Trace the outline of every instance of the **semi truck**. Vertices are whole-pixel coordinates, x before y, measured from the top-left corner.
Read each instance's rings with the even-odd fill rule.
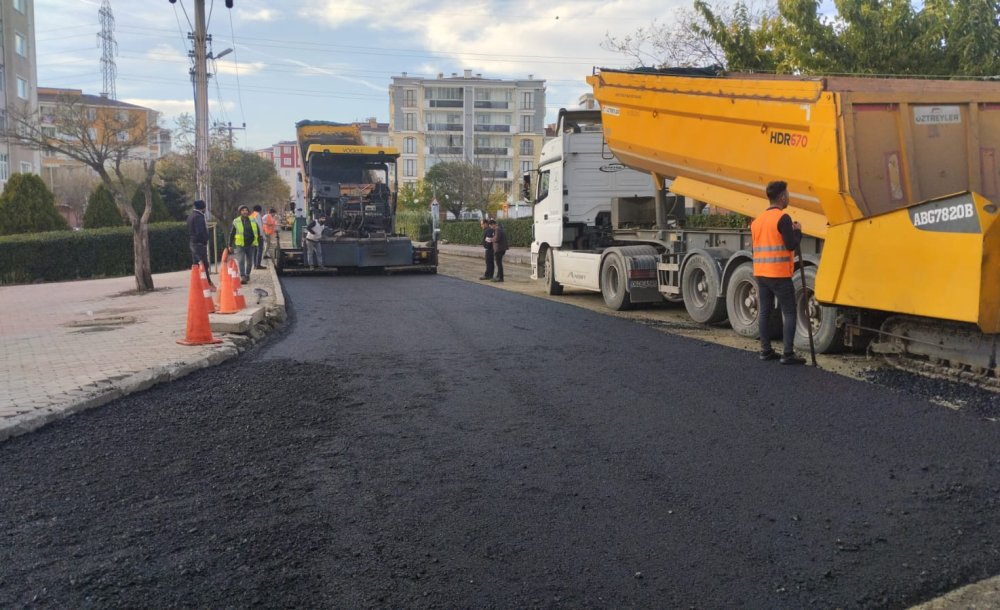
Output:
[[[996,221],[1000,170],[995,157],[1000,140],[1000,84],[991,82],[721,74],[695,71],[598,69],[588,79],[601,110],[560,113],[558,136],[544,146],[535,182],[535,239],[531,247],[533,272],[556,295],[565,287],[600,291],[609,307],[622,310],[636,303],[681,301],[694,321],[710,324],[727,321],[738,334],[756,336],[758,306],[748,228],[689,228],[683,202],[699,201],[715,209],[755,218],[769,206],[763,188],[774,179],[789,184],[789,215],[802,224],[804,238],[796,265],[804,270],[808,288],[795,284],[798,310],[797,345],[807,347],[809,323],[819,352],[866,346],[905,365],[982,378],[998,378],[997,334],[1000,328],[1000,231]]]
[[[302,171],[305,213],[310,220],[326,219],[319,245],[322,251],[321,270],[354,271],[364,269],[386,271],[418,270],[436,274],[438,259],[436,241],[414,243],[409,236],[396,233],[397,171],[398,150],[390,147],[368,146],[363,143],[359,128],[353,124],[306,120],[295,123]],[[286,248],[279,246],[275,267],[280,274],[308,270],[304,245],[304,232],[298,232],[299,241]]]

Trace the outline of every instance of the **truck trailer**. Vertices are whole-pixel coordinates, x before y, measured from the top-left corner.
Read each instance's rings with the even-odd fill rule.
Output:
[[[390,147],[376,147],[364,145],[357,125],[320,121],[301,121],[295,124],[300,154],[306,211],[309,220],[318,220],[322,215],[327,219],[319,245],[322,251],[322,270],[354,271],[363,269],[387,271],[418,270],[435,273],[437,268],[437,242],[415,243],[407,236],[396,233],[397,171],[398,150]],[[307,269],[303,234],[298,242],[287,248],[279,247],[276,260],[276,268],[280,274]]]
[[[994,157],[1000,141],[1000,84],[992,82],[717,74],[693,71],[625,71],[600,69],[587,79],[599,104],[599,145],[594,127],[580,129],[571,113],[561,114],[558,136],[546,145],[538,172],[532,265],[554,294],[567,286],[601,291],[608,306],[621,309],[636,303],[679,299],[696,322],[728,322],[740,335],[756,335],[757,307],[749,229],[686,229],[682,200],[705,202],[715,209],[756,217],[769,206],[763,190],[772,179],[789,183],[789,215],[803,226],[802,260],[809,286],[804,292],[796,282],[799,317],[797,344],[806,346],[808,322],[821,352],[864,346],[893,357],[910,357],[934,368],[983,378],[999,376],[996,337],[1000,329],[1000,230],[995,227],[1000,170]],[[636,174],[614,180],[635,182],[635,187],[614,186],[601,205],[586,201],[587,179],[608,188],[608,176],[632,171],[645,173],[648,187],[640,190]],[[572,167],[587,146],[605,161],[587,178],[577,178]]]

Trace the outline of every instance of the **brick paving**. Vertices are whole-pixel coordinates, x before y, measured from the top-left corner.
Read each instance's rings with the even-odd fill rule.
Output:
[[[235,356],[247,342],[241,335],[219,334],[223,344],[203,346],[184,346],[176,343],[185,335],[190,270],[154,275],[154,292],[136,295],[134,277],[30,285],[0,286],[0,374],[0,440],[30,430],[69,413],[100,404]],[[269,292],[260,306],[285,308],[271,269],[254,271],[249,289],[262,288]],[[256,303],[256,297],[249,297],[248,306]]]

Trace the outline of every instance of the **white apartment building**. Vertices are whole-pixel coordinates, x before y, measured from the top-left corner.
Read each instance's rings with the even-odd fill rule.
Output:
[[[38,107],[37,76],[33,0],[0,0],[0,129],[6,129],[8,110],[27,110],[33,113]],[[38,151],[28,147],[17,145],[0,136],[0,189],[13,173],[40,173],[41,157]]]
[[[464,160],[477,164],[514,201],[518,200],[520,175],[537,167],[545,132],[545,81],[540,79],[506,80],[485,78],[466,69],[463,75],[452,74],[449,78],[440,73],[436,78],[411,77],[404,73],[393,78],[390,87],[390,114],[389,133],[401,153],[399,177],[402,183],[418,181],[435,163]]]

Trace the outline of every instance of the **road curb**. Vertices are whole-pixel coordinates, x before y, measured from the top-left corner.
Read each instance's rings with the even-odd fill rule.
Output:
[[[287,316],[284,295],[273,265],[269,267],[274,288],[274,303],[267,304],[259,321],[254,321],[237,333],[223,337],[223,343],[206,354],[190,361],[174,362],[141,371],[124,377],[101,379],[92,381],[78,391],[87,395],[56,406],[44,406],[23,414],[8,418],[0,424],[0,441],[31,432],[51,423],[76,413],[104,405],[122,397],[149,389],[157,385],[179,379],[199,370],[220,364],[238,356],[285,323]]]

